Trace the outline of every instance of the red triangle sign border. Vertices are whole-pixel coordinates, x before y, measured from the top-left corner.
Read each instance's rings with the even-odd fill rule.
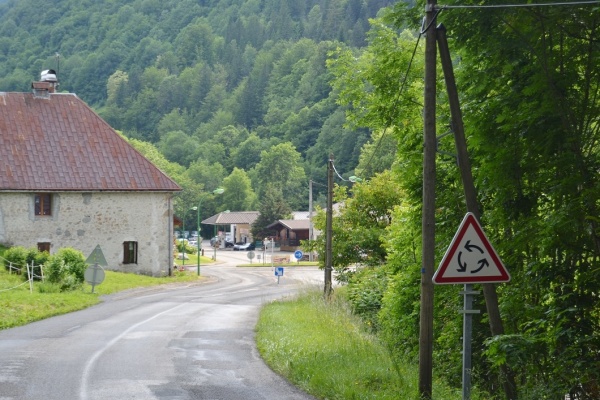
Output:
[[[433,283],[438,284],[455,284],[478,283],[498,283],[511,281],[510,275],[504,266],[473,213],[468,212],[465,216],[459,227],[438,268],[433,277]],[[499,273],[498,275],[479,275],[451,276],[445,276],[448,268],[451,264],[458,249],[461,244],[464,237],[470,227],[472,227],[495,265]]]

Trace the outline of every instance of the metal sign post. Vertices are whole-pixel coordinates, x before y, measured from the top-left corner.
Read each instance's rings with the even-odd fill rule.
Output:
[[[294,254],[295,259],[296,258],[298,264],[300,261],[303,257],[303,252],[300,250],[296,250]]]
[[[283,276],[284,272],[284,267],[279,266],[275,268],[275,274],[277,277],[277,281],[279,285],[280,279],[280,277]]]
[[[459,312],[463,313],[463,356],[462,385],[463,400],[470,400],[472,368],[472,320],[473,314],[479,314],[481,310],[472,310],[473,296],[479,294],[479,291],[473,291],[473,284],[464,284],[464,290],[460,292],[464,297],[464,308]]]
[[[89,266],[84,273],[84,278],[92,287],[91,293],[94,293],[95,286],[100,284],[104,281],[105,277],[105,273],[101,266],[97,263]]]

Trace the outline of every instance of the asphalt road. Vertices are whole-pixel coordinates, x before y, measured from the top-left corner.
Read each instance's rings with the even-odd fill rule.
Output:
[[[193,285],[179,285],[120,293],[106,297],[102,304],[80,311],[0,332],[0,399],[88,400],[97,399],[130,399],[279,400],[313,399],[270,370],[260,358],[254,343],[254,329],[260,308],[266,302],[292,295],[303,286],[322,283],[323,273],[316,268],[287,268],[279,283],[271,268],[234,268],[235,262],[248,261],[245,253],[218,251],[218,265],[201,266],[202,275],[210,277],[210,282]]]

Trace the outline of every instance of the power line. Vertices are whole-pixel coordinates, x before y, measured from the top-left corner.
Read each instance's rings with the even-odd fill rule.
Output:
[[[495,8],[526,8],[537,7],[560,6],[567,6],[588,5],[592,5],[596,4],[600,5],[600,0],[590,0],[586,1],[567,2],[545,3],[540,3],[518,4],[492,5],[461,5],[439,6],[433,7],[438,10],[449,9],[467,9],[474,8],[472,9]]]

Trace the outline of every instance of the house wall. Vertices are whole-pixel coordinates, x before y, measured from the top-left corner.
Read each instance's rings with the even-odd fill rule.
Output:
[[[173,231],[171,193],[135,192],[108,192],[80,193],[64,192],[52,194],[52,216],[36,216],[34,210],[34,193],[0,193],[0,243],[13,246],[36,247],[38,242],[51,242],[51,254],[63,247],[72,247],[82,252],[86,259],[99,244],[108,264],[107,269],[156,276],[168,275],[173,265]],[[138,243],[137,264],[123,264],[123,245],[124,241],[133,241]]]

